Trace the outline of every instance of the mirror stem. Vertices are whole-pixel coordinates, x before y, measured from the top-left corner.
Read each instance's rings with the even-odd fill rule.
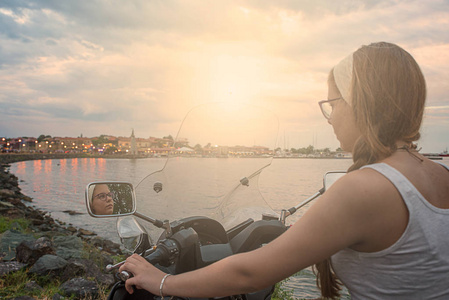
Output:
[[[171,236],[172,234],[171,226],[169,222],[169,220],[165,220],[163,223],[163,226],[162,226],[166,231],[166,236],[167,238]]]
[[[137,212],[134,213],[135,216],[140,218],[153,224],[157,227],[160,228],[164,228],[164,223],[162,221],[155,219],[152,218],[144,215]]]
[[[322,195],[322,192],[324,192],[324,189],[322,189],[316,193],[296,206],[294,207],[295,211],[307,204],[311,201],[318,197],[318,196]]]
[[[297,210],[310,202],[324,193],[324,188],[323,188],[313,195],[296,206],[293,207],[287,210],[282,210],[281,213],[280,220],[285,226],[285,221],[286,217],[287,217],[294,214]]]

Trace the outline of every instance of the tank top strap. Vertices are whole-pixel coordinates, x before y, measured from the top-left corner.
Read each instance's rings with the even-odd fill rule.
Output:
[[[446,165],[441,162],[435,162],[437,163],[445,168],[449,171],[449,166]]]
[[[366,168],[370,168],[375,170],[382,174],[394,184],[399,191],[401,187],[407,189],[405,190],[411,189],[409,188],[415,189],[414,187],[408,179],[401,173],[397,170],[391,166],[385,163],[378,163],[374,164],[368,165],[361,167],[361,169]]]
[[[404,175],[397,170],[391,166],[385,163],[377,163],[375,164],[367,165],[362,167],[361,169],[366,168],[370,168],[375,170],[380,173],[384,176],[394,185],[401,195],[409,210],[413,210],[413,199],[417,199],[415,197],[422,198],[422,196],[418,190],[414,186]]]
[[[360,168],[370,168],[375,170],[380,173],[388,179],[395,187],[399,192],[409,211],[413,212],[417,209],[417,205],[421,206],[423,205],[435,212],[445,214],[449,214],[449,209],[444,209],[436,207],[429,203],[427,200],[405,176],[397,170],[391,166],[385,163],[377,163],[375,164],[367,165]],[[449,166],[439,163],[441,165],[449,171]]]

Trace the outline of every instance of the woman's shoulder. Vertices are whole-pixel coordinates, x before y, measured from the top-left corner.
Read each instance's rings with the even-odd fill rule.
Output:
[[[338,181],[336,182],[336,186],[343,190],[345,190],[350,193],[369,193],[373,192],[377,194],[381,190],[389,187],[391,184],[388,180],[384,175],[374,168],[367,167],[349,172]]]
[[[364,168],[350,172],[344,176],[329,189],[328,202],[336,201],[335,205],[342,210],[342,216],[350,226],[354,227],[358,237],[358,242],[352,245],[354,250],[368,252],[379,251],[394,243],[404,231],[407,224],[407,208],[395,186],[384,176],[377,171],[371,168]]]
[[[393,202],[400,202],[395,204],[397,205],[403,205],[398,191],[391,181],[382,174],[371,168],[362,168],[348,173],[339,180],[327,191],[328,195],[329,201],[335,201],[339,202],[346,207],[350,207],[360,215],[371,214],[376,211],[380,212],[387,206],[395,205]],[[391,201],[392,199],[398,199],[398,201]]]

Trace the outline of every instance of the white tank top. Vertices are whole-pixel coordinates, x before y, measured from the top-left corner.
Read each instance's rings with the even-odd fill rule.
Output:
[[[337,275],[349,291],[352,299],[449,299],[449,209],[440,209],[429,203],[404,175],[392,167],[384,163],[380,163],[363,167],[374,169],[390,180],[400,193],[409,211],[409,219],[407,227],[401,237],[391,246],[381,251],[372,253],[358,252],[348,248],[338,252],[331,258],[333,267]],[[449,167],[443,165],[448,171]]]

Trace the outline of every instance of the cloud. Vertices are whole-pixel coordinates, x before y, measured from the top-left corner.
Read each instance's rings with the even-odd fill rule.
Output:
[[[80,130],[93,135],[104,133],[126,135],[132,127],[143,136],[175,134],[184,114],[195,105],[214,100],[241,101],[264,105],[279,115],[283,130],[292,134],[291,147],[305,146],[316,140],[319,147],[329,143],[338,146],[323,118],[315,102],[327,96],[326,83],[328,71],[334,64],[361,45],[382,40],[394,42],[408,50],[420,64],[427,79],[429,107],[443,107],[449,105],[447,98],[449,71],[449,36],[446,32],[449,18],[449,2],[440,0],[422,1],[340,1],[320,0],[311,2],[250,0],[244,1],[149,1],[143,0],[125,1],[7,1],[0,2],[0,135],[37,135],[43,133],[65,135],[78,135]],[[446,125],[447,113],[442,109],[428,108],[426,126]],[[26,117],[37,125],[27,126],[19,122]]]

